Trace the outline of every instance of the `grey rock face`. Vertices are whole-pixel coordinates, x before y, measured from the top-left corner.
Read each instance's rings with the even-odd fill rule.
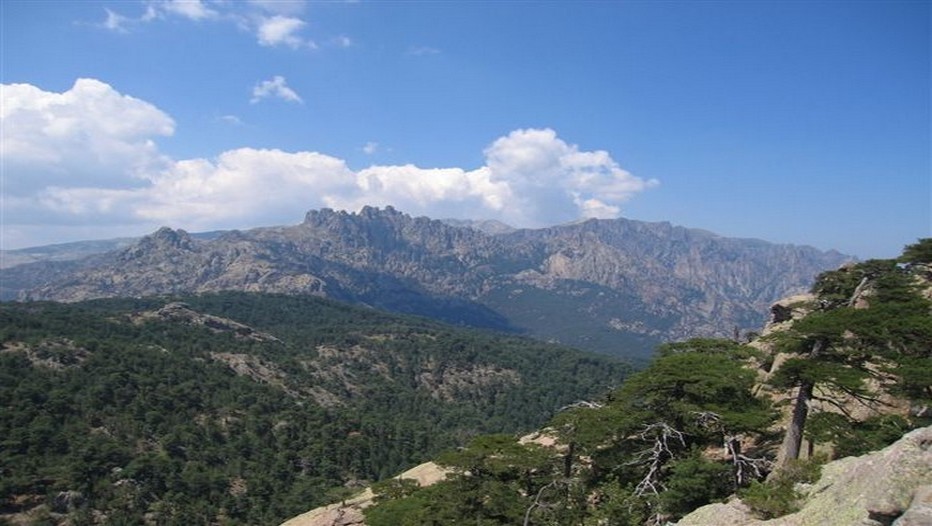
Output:
[[[847,457],[830,463],[823,467],[821,479],[807,488],[804,505],[800,511],[783,517],[766,521],[756,520],[740,501],[708,505],[696,510],[678,522],[678,526],[718,526],[724,524],[748,526],[884,526],[892,524],[899,526],[929,526],[932,515],[932,433],[932,426],[912,431],[895,443],[882,450],[858,457]]]
[[[919,486],[915,492],[910,505],[900,517],[894,521],[893,526],[925,526],[932,525],[932,485]]]
[[[205,239],[165,227],[125,248],[66,266],[24,265],[2,271],[6,295],[18,294],[19,299],[80,300],[103,297],[192,293],[231,290],[320,295],[404,313],[423,315],[458,324],[527,332],[538,337],[601,352],[647,354],[659,341],[698,336],[731,336],[735,329],[756,329],[764,321],[761,314],[777,299],[807,288],[819,272],[835,268],[850,258],[835,252],[720,237],[704,231],[628,220],[594,220],[557,227],[490,234],[469,226],[458,227],[423,217],[413,218],[391,208],[365,208],[357,214],[330,210],[309,211],[301,225],[228,232]]]

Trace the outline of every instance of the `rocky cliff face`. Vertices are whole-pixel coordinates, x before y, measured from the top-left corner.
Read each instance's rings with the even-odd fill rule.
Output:
[[[320,295],[406,313],[424,315],[459,324],[523,331],[535,336],[601,352],[644,355],[659,341],[696,336],[731,335],[734,329],[757,328],[763,321],[759,315],[776,299],[808,287],[815,275],[850,258],[838,253],[758,241],[723,238],[704,231],[624,219],[600,220],[538,230],[499,230],[494,235],[471,226],[456,226],[422,217],[414,218],[390,208],[366,208],[354,214],[329,210],[311,211],[300,225],[227,232],[212,239],[198,239],[180,230],[162,229],[127,248],[63,266],[47,263],[2,270],[6,295],[17,294],[20,299],[80,300],[93,298],[233,290]]]

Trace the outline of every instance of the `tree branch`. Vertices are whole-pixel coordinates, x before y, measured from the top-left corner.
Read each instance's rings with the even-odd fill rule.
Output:
[[[536,495],[535,499],[527,509],[524,517],[523,526],[528,526],[530,523],[530,519],[532,511],[536,508],[542,506],[541,501],[544,492],[549,488],[556,485],[561,481],[558,480],[554,480],[540,488]]]
[[[664,487],[660,479],[660,470],[667,461],[674,456],[671,442],[679,442],[680,446],[685,448],[685,434],[663,422],[647,425],[637,436],[640,440],[653,441],[652,447],[641,451],[636,454],[636,459],[628,464],[648,464],[648,472],[636,486],[634,493],[638,498],[648,493],[657,495]]]
[[[763,478],[765,472],[769,470],[772,463],[766,459],[761,457],[749,457],[741,453],[741,444],[737,437],[733,436],[724,436],[724,447],[732,459],[736,486],[742,486],[752,480],[757,480]]]
[[[605,406],[601,403],[583,400],[578,401],[559,408],[557,412],[561,412],[565,410],[578,408],[595,409],[600,409]]]

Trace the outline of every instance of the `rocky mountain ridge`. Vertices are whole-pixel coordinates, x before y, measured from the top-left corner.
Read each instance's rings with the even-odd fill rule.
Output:
[[[543,339],[612,354],[646,356],[658,342],[695,336],[730,335],[736,329],[754,329],[762,324],[761,314],[773,300],[807,287],[817,273],[851,259],[839,253],[753,240],[724,238],[704,231],[624,219],[599,220],[535,230],[517,230],[491,234],[471,226],[456,226],[424,217],[412,217],[390,208],[365,207],[357,214],[324,209],[308,212],[302,224],[222,233],[214,239],[197,239],[184,231],[164,228],[123,249],[77,261],[23,265],[3,270],[4,292],[20,299],[74,301],[96,298],[237,290],[319,295],[404,313],[423,315],[458,324],[524,332]]]

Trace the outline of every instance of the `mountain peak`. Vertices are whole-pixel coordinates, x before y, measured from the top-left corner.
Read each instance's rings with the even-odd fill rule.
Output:
[[[186,231],[180,229],[174,230],[168,227],[161,227],[155,232],[140,239],[137,243],[126,248],[122,251],[120,259],[126,261],[143,259],[147,261],[154,258],[161,258],[168,254],[185,253],[190,252],[194,249],[195,241]]]
[[[341,221],[361,219],[373,220],[391,218],[405,218],[410,219],[410,216],[397,210],[391,206],[387,206],[383,209],[366,205],[358,212],[348,212],[344,210],[336,210],[329,208],[322,208],[318,210],[310,210],[305,214],[305,218],[303,224],[314,226],[323,226],[331,224],[336,221]]]
[[[163,226],[154,233],[144,237],[140,241],[139,245],[146,245],[161,248],[170,248],[187,250],[190,249],[194,239],[184,230],[180,229],[174,230],[168,227]]]

